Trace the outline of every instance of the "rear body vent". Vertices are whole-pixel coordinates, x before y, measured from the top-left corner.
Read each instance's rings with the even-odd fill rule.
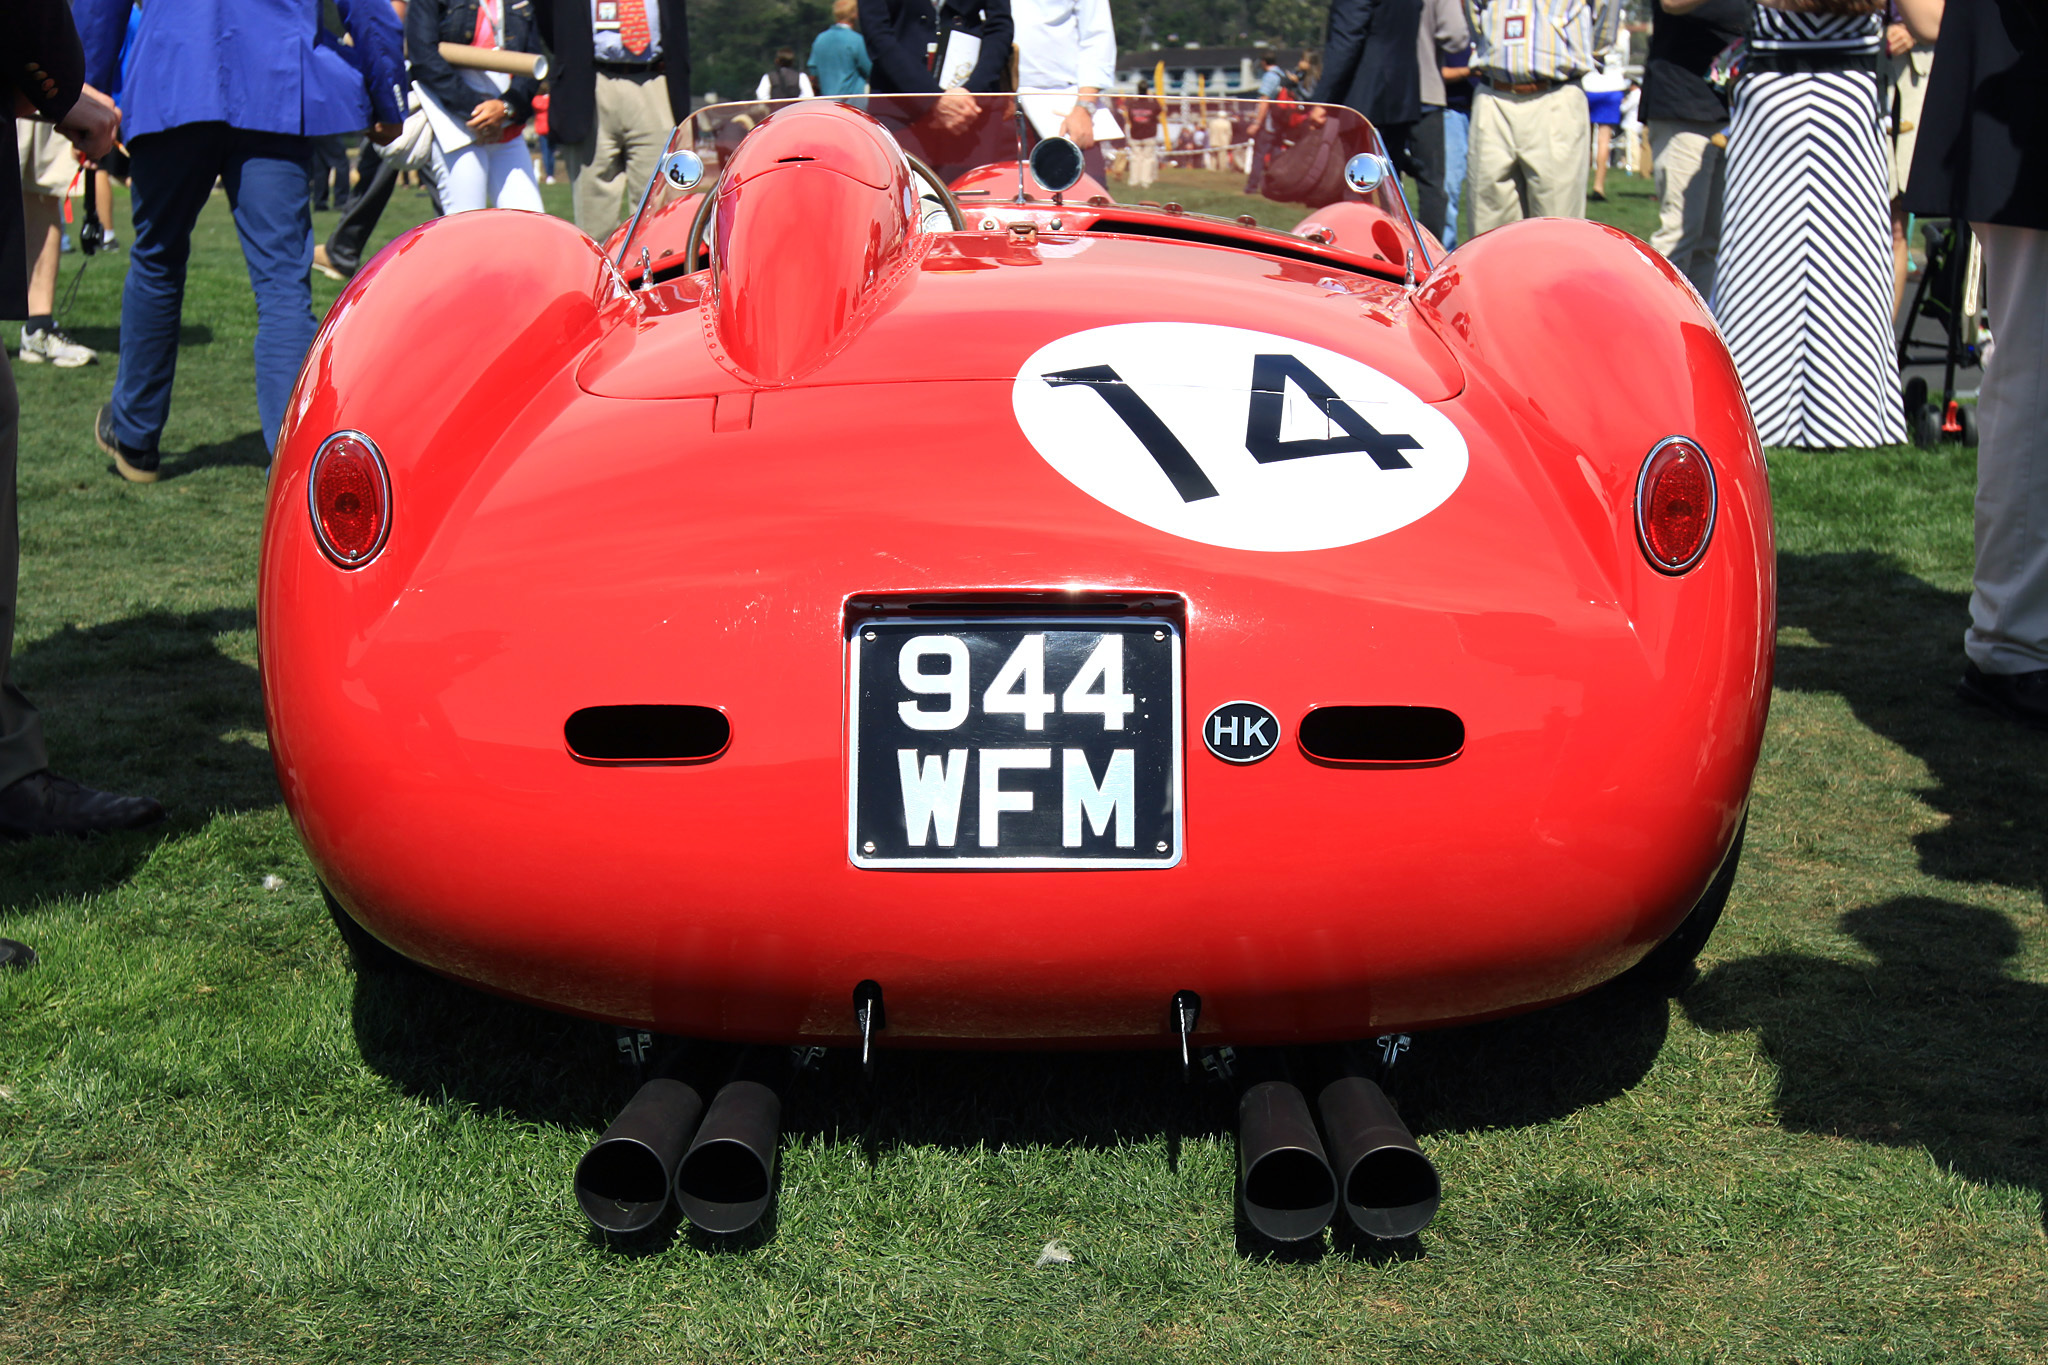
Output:
[[[731,726],[726,716],[716,708],[697,705],[640,704],[585,707],[571,714],[563,728],[570,755],[581,761],[598,764],[675,764],[708,762],[721,756],[730,744]]]
[[[1304,716],[1297,730],[1300,747],[1311,758],[1324,763],[1355,765],[1421,765],[1443,763],[1458,757],[1465,744],[1465,726],[1459,715],[1437,707],[1391,705],[1316,706]]]

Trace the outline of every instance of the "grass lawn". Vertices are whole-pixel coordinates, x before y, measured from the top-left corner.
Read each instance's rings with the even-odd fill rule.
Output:
[[[224,205],[215,200],[196,243],[164,483],[124,486],[91,443],[90,420],[110,386],[123,256],[94,259],[65,322],[107,358],[78,372],[15,365],[24,405],[20,682],[42,705],[60,771],[167,800],[167,828],[93,842],[0,846],[0,934],[35,943],[43,965],[0,976],[0,1359],[37,1362],[874,1360],[1815,1361],[2048,1360],[2048,919],[2048,743],[1953,701],[1970,565],[1971,454],[1898,450],[1773,456],[1783,574],[1778,693],[1755,792],[1747,858],[1699,979],[1677,1000],[1614,988],[1538,1016],[1419,1039],[1413,1058],[1434,1076],[1422,1138],[1446,1177],[1444,1212],[1417,1243],[1379,1250],[1339,1240],[1269,1255],[1233,1225],[1233,1143],[1222,1112],[1184,1101],[1164,1056],[886,1057],[879,1096],[867,1097],[841,1064],[791,1098],[777,1211],[759,1234],[720,1246],[685,1231],[612,1246],[586,1231],[567,1190],[572,1163],[630,1091],[606,1032],[411,976],[358,978],[334,933],[278,797],[265,747],[252,629],[263,464],[249,350],[255,315]],[[1642,231],[1647,183],[1615,175],[1606,212]],[[410,221],[424,204],[401,191],[390,221]],[[1052,1239],[1074,1260],[1036,1265]]]

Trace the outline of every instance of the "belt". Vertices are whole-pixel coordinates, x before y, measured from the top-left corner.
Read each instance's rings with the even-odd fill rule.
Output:
[[[1791,50],[1759,51],[1752,47],[1742,56],[1741,69],[1744,73],[1766,72],[1801,73],[1844,71],[1863,71],[1882,77],[1889,72],[1889,60],[1884,53],[1847,53],[1836,51],[1806,52]]]
[[[1476,79],[1494,91],[1521,95],[1538,94],[1557,88],[1565,82],[1547,78],[1534,78],[1526,82],[1512,83],[1499,78],[1490,73],[1480,73]]]
[[[665,69],[665,61],[659,57],[649,62],[631,62],[600,60],[594,62],[594,70],[601,74],[623,77],[639,77],[661,75]]]

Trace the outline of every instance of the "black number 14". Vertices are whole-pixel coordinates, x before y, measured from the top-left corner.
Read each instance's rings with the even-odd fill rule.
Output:
[[[1262,464],[1323,455],[1366,453],[1382,471],[1412,467],[1400,452],[1422,448],[1411,435],[1383,433],[1342,399],[1297,356],[1283,354],[1255,355],[1245,445],[1255,460]],[[1097,365],[1046,374],[1041,377],[1052,386],[1082,385],[1097,392],[1146,449],[1186,503],[1217,496],[1219,492],[1174,433],[1110,365]],[[1345,434],[1329,438],[1286,441],[1281,439],[1285,385],[1290,378]]]

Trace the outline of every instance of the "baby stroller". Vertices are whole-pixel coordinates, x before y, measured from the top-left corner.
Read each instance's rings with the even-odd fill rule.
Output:
[[[1921,223],[1927,261],[1915,290],[1899,342],[1898,359],[1902,371],[1907,364],[1941,361],[1944,366],[1943,392],[1938,403],[1930,403],[1928,381],[1916,375],[1905,383],[1903,394],[1907,427],[1915,444],[1926,448],[1943,442],[1977,445],[1974,411],[1957,401],[1955,380],[1958,367],[1980,367],[1981,262],[1977,243],[1962,219]],[[1939,323],[1945,338],[1939,343],[1914,339],[1915,325],[1923,316]]]

